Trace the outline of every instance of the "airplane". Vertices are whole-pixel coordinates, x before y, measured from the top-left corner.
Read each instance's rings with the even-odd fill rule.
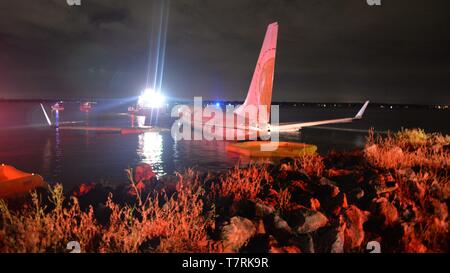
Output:
[[[189,115],[182,115],[180,122],[190,122],[191,126],[197,131],[202,130],[205,135],[205,128],[211,136],[233,136],[239,140],[246,140],[253,134],[267,135],[271,132],[295,132],[307,127],[329,124],[346,123],[362,119],[364,113],[370,101],[366,101],[354,117],[350,117],[317,121],[292,123],[270,124],[270,117],[276,54],[278,31],[278,23],[274,22],[268,26],[258,60],[245,101],[241,106],[234,110],[232,119],[235,121],[231,126],[227,124],[224,116],[224,120],[221,127],[210,120],[214,117],[208,116],[203,116],[203,110],[197,109],[190,112]],[[249,117],[248,113],[248,109],[253,107],[261,111],[267,110],[267,114]],[[241,120],[241,123],[236,123],[236,120]],[[266,124],[266,126],[259,126],[262,124]],[[197,112],[202,111],[202,113]]]

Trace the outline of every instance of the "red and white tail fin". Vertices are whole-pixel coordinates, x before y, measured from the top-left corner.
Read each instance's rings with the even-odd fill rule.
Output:
[[[256,109],[260,109],[259,107],[263,106],[267,107],[267,115],[260,115],[268,118],[263,121],[259,120],[259,124],[264,123],[268,123],[270,119],[270,108],[272,101],[272,94],[276,53],[278,30],[278,23],[276,22],[268,26],[265,38],[253,76],[249,90],[244,104],[235,110],[235,114],[242,116],[246,116],[246,107],[251,106],[256,107]]]

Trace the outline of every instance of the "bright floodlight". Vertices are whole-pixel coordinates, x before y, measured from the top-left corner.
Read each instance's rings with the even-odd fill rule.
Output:
[[[157,92],[152,89],[145,89],[144,91],[139,98],[138,103],[139,106],[143,108],[160,108],[164,106],[165,99],[163,95],[159,92]]]

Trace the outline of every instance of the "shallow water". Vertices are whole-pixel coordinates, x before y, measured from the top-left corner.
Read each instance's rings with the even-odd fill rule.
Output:
[[[235,165],[240,160],[247,162],[245,158],[240,159],[239,155],[226,152],[226,141],[183,141],[175,142],[171,137],[170,132],[155,132],[138,135],[100,134],[49,129],[38,103],[24,102],[0,102],[0,162],[14,166],[22,170],[41,174],[48,182],[62,182],[67,189],[80,183],[104,181],[112,184],[126,181],[125,169],[141,162],[149,163],[159,175],[171,174],[192,167],[201,171],[211,170],[220,171]],[[317,145],[320,153],[326,153],[329,149],[348,150],[363,146],[368,128],[373,127],[376,131],[397,130],[403,127],[420,127],[430,131],[438,131],[450,134],[450,111],[421,109],[390,109],[368,108],[363,120],[355,123],[318,128],[306,128],[299,133],[281,135],[282,140],[304,142]],[[59,115],[60,121],[82,121],[92,126],[131,126],[131,118],[125,114],[127,103],[116,101],[110,101],[97,104],[94,111],[88,114],[79,112],[78,104],[65,104],[66,110]],[[280,122],[299,121],[308,121],[352,116],[359,110],[355,108],[338,108],[298,107],[281,108]]]

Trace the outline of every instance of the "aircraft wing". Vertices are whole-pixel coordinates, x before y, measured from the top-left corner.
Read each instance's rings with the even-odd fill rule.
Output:
[[[316,121],[300,123],[293,123],[276,125],[272,125],[271,127],[271,131],[284,132],[294,132],[299,130],[305,127],[309,127],[328,124],[347,123],[352,122],[356,120],[362,119],[364,113],[370,101],[366,101],[364,105],[362,107],[354,117],[344,118],[334,119],[328,120]]]

